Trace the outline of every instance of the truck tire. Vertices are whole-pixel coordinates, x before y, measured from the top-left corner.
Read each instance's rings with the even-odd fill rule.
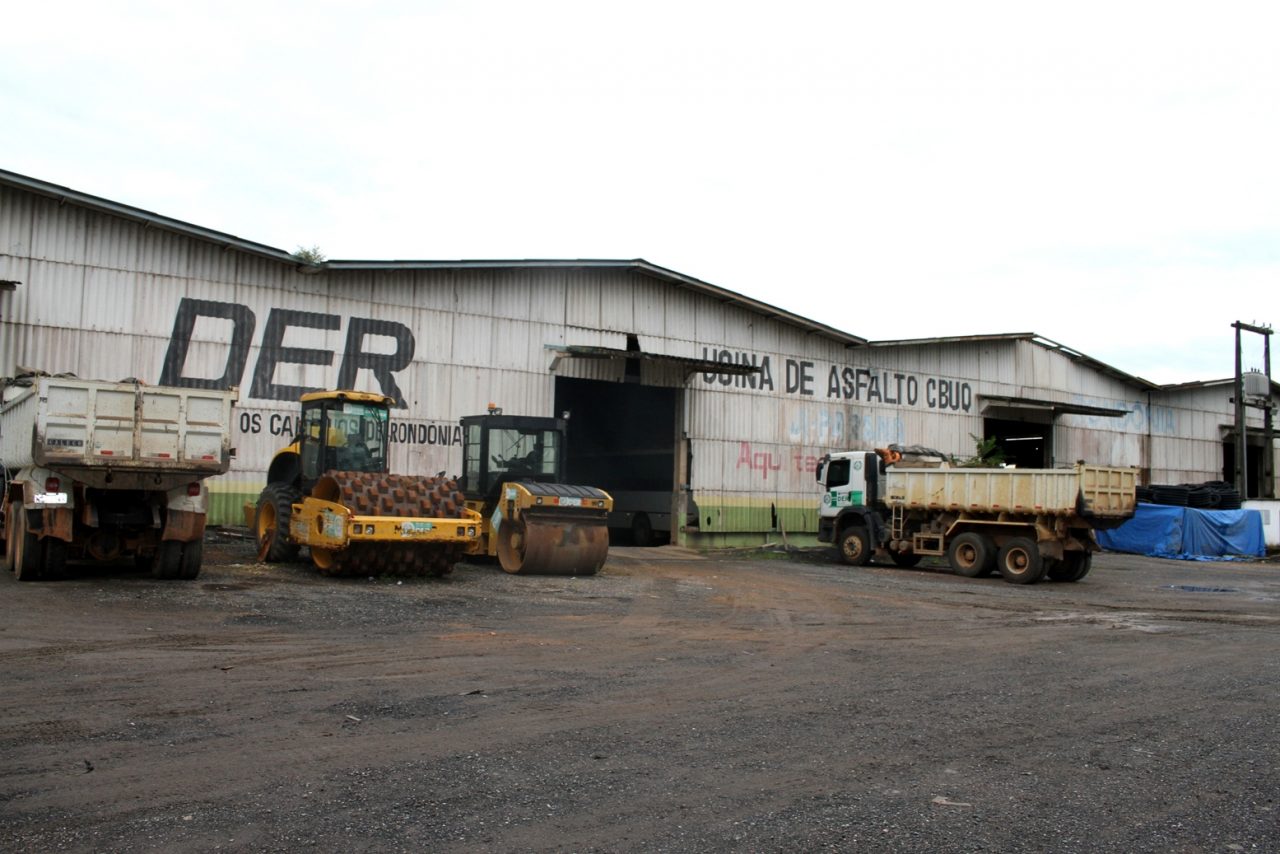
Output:
[[[869,562],[872,550],[867,529],[860,525],[850,525],[843,529],[839,535],[838,544],[840,555],[844,563],[854,566],[864,566]]]
[[[947,551],[947,557],[949,564],[956,574],[970,578],[983,577],[990,574],[995,567],[997,552],[992,541],[984,535],[972,532],[966,532],[954,537]]]
[[[644,512],[635,514],[632,523],[632,536],[634,545],[640,547],[648,547],[654,545],[654,535],[651,523],[648,517]]]
[[[55,537],[46,537],[43,542],[42,566],[41,575],[45,580],[62,578],[65,574],[68,551],[68,542]]]
[[[168,580],[179,578],[181,574],[182,566],[183,543],[175,540],[165,540],[160,543],[151,566],[151,573],[154,578]]]
[[[997,557],[997,568],[1006,581],[1017,584],[1033,584],[1043,577],[1046,567],[1035,541],[1025,537],[1013,537],[1008,540],[1000,550]]]
[[[293,504],[302,501],[301,491],[289,484],[267,484],[261,493],[255,515],[255,534],[259,556],[267,562],[280,562],[296,560],[300,550],[298,545],[290,541],[287,533]]]
[[[14,543],[13,560],[13,571],[16,579],[20,581],[33,581],[39,579],[43,561],[42,546],[38,536],[28,530],[27,512],[20,502],[11,502],[9,512],[13,518],[12,534]]]
[[[1052,581],[1073,582],[1081,580],[1088,574],[1091,568],[1092,552],[1074,551],[1066,551],[1062,561],[1057,562],[1046,571],[1048,576]]]
[[[16,541],[13,528],[14,520],[14,513],[11,506],[5,508],[4,528],[3,533],[5,544],[3,559],[4,570],[12,572],[14,567],[14,556]]]
[[[924,556],[910,552],[898,551],[892,551],[889,555],[895,565],[902,568],[911,568],[917,566],[921,561]]]
[[[192,580],[198,577],[202,566],[203,540],[198,540],[184,544],[180,564],[180,572],[179,577],[184,580]]]

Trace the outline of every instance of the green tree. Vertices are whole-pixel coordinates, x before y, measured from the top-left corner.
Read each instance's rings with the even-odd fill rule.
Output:
[[[960,467],[986,467],[991,468],[1000,467],[1004,464],[1006,457],[1005,452],[999,447],[995,438],[982,439],[971,433],[969,437],[975,441],[975,455],[956,463]]]
[[[318,246],[314,246],[308,247],[298,246],[292,254],[292,257],[301,263],[312,266],[319,266],[325,263],[327,259]]]

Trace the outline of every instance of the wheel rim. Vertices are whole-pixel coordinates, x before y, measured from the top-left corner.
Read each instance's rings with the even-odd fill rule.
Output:
[[[1030,556],[1024,548],[1013,548],[1008,551],[1005,561],[1005,566],[1009,573],[1015,575],[1021,575],[1026,573],[1031,563]]]
[[[956,553],[957,562],[965,569],[972,569],[978,564],[978,557],[977,548],[973,545],[969,543],[964,543],[957,546]]]
[[[274,537],[277,525],[276,512],[274,505],[265,501],[258,509],[257,524],[257,537],[260,544],[268,543]]]
[[[855,560],[861,556],[863,550],[861,538],[856,536],[848,536],[843,541],[843,548],[845,556],[851,560]]]

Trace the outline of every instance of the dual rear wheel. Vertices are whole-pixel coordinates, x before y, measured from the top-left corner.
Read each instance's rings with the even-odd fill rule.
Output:
[[[5,566],[11,570],[18,581],[34,581],[42,578],[49,579],[61,576],[65,568],[67,557],[67,543],[55,537],[42,538],[30,529],[27,511],[20,502],[11,501],[5,515]]]
[[[1007,538],[999,548],[990,537],[976,532],[965,532],[955,537],[948,550],[948,562],[957,574],[967,577],[983,577],[997,570],[1006,581],[1017,584],[1033,584],[1047,575],[1055,581],[1078,581],[1088,573],[1091,562],[1091,553],[1066,551],[1066,557],[1060,561],[1043,558],[1034,539],[1020,536]]]

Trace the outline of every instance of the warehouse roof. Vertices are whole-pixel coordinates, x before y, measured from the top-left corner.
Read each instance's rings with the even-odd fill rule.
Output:
[[[6,185],[95,211],[166,230],[195,239],[292,265],[314,272],[329,271],[530,269],[604,269],[630,271],[669,283],[795,327],[836,340],[850,347],[865,346],[867,340],[760,301],[640,259],[611,260],[603,259],[441,260],[330,260],[317,265],[302,264],[289,252],[276,248],[5,170],[0,170],[0,186]]]
[[[869,344],[873,347],[889,347],[928,346],[942,344],[964,344],[981,343],[987,341],[1027,341],[1064,356],[1074,362],[1085,365],[1102,374],[1146,390],[1154,390],[1162,387],[1143,378],[1129,374],[1071,348],[1033,332],[1012,333],[874,341]]]

